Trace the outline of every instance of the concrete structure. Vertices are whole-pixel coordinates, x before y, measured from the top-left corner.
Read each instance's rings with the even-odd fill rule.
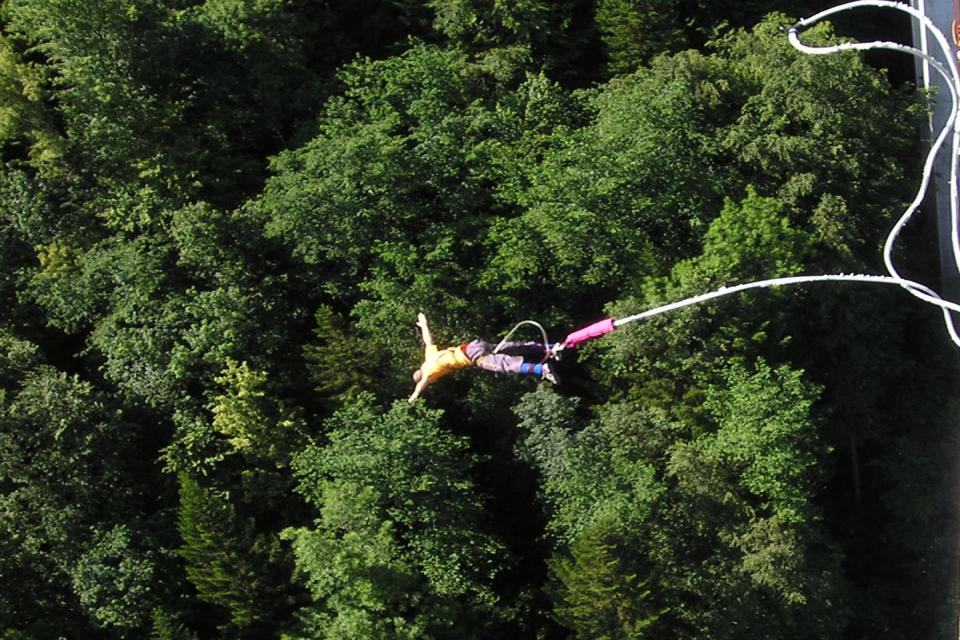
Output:
[[[952,300],[960,300],[960,278],[952,255],[950,213],[950,154],[942,151],[935,166],[934,194],[928,197],[928,206],[935,207],[938,223],[941,282],[941,294]],[[930,18],[953,44],[952,53],[957,56],[960,31],[960,0],[910,0],[911,6]],[[929,88],[933,87],[937,96],[948,96],[948,91],[940,74],[931,71],[928,65],[917,60],[917,85]],[[912,21],[914,46],[938,58],[943,59],[938,46],[931,46],[930,40],[917,25],[916,21]],[[931,120],[931,132],[938,131],[949,114],[949,98],[936,100]],[[960,554],[955,553],[952,563],[954,567],[954,582],[951,595],[956,609],[960,610]],[[960,639],[960,611],[953,623]]]
[[[960,299],[960,276],[952,255],[950,213],[950,157],[945,149],[939,155],[935,169],[936,174],[928,206],[935,208],[938,222],[941,280],[941,294],[952,300]],[[930,69],[928,63],[917,61],[917,75],[918,85],[933,90],[935,98],[935,107],[930,121],[931,132],[938,132],[949,114],[949,93],[942,77]],[[960,0],[911,0],[910,5],[930,18],[951,42],[955,42],[954,22],[960,14]],[[914,21],[913,32],[915,46],[940,59],[944,58],[935,43]],[[957,54],[956,44],[953,49],[953,55]]]

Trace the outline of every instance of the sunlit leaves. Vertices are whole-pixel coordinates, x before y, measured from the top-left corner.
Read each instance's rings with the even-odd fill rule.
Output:
[[[440,428],[440,413],[399,402],[382,414],[363,396],[331,419],[328,447],[310,446],[295,458],[294,469],[300,480],[299,491],[321,512],[313,527],[288,530],[298,564],[316,603],[302,613],[305,627],[321,637],[345,637],[362,630],[376,637],[448,636],[482,637],[482,629],[503,615],[493,608],[497,599],[490,584],[504,553],[497,541],[482,530],[479,502],[468,474],[470,458],[463,441]]]
[[[212,407],[212,429],[226,437],[234,450],[251,458],[264,458],[282,465],[289,457],[291,448],[303,429],[302,421],[292,412],[270,398],[267,394],[267,373],[250,369],[246,362],[238,363],[229,359],[222,373],[214,380],[225,388],[225,392],[215,398]]]
[[[145,628],[148,611],[144,604],[152,599],[151,593],[156,577],[156,570],[150,554],[136,548],[131,533],[125,525],[118,525],[108,531],[98,531],[90,549],[80,557],[72,573],[73,586],[81,603],[101,625],[106,627],[135,630]]]

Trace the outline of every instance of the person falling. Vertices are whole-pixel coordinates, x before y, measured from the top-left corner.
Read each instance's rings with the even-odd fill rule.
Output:
[[[494,372],[524,375],[536,375],[556,385],[557,380],[548,363],[542,361],[551,354],[549,347],[535,342],[504,342],[497,352],[485,341],[477,340],[441,350],[436,347],[425,316],[419,312],[417,322],[425,348],[424,363],[412,374],[416,386],[408,402],[414,402],[427,386],[454,370],[474,366]],[[526,362],[523,355],[539,356],[541,361],[535,362]]]

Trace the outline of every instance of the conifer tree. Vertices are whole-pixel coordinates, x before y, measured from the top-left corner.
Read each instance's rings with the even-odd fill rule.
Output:
[[[196,588],[198,599],[221,608],[221,628],[251,639],[266,633],[276,633],[277,626],[282,623],[290,605],[288,590],[282,587],[289,576],[275,570],[281,552],[278,539],[268,533],[258,535],[251,522],[243,519],[228,499],[184,474],[180,474],[180,508],[178,526],[183,542],[178,552],[185,561],[187,577]]]

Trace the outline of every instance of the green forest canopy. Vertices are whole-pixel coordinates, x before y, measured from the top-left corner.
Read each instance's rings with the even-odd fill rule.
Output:
[[[0,370],[0,639],[31,638],[416,638],[665,639],[948,638],[956,627],[955,540],[956,359],[932,311],[892,289],[851,286],[754,292],[649,320],[588,345],[559,364],[560,386],[470,371],[449,377],[410,406],[410,374],[422,355],[412,321],[426,311],[440,342],[496,338],[520,319],[536,318],[556,336],[608,314],[623,315],[732,282],[797,273],[882,272],[879,245],[915,188],[922,152],[916,138],[926,111],[912,91],[854,54],[804,58],[789,46],[779,28],[824,3],[693,0],[360,0],[350,3],[280,0],[2,0],[0,15]],[[914,274],[932,276],[930,228],[919,227],[898,257]],[[821,43],[837,37],[823,26],[808,35]]]

